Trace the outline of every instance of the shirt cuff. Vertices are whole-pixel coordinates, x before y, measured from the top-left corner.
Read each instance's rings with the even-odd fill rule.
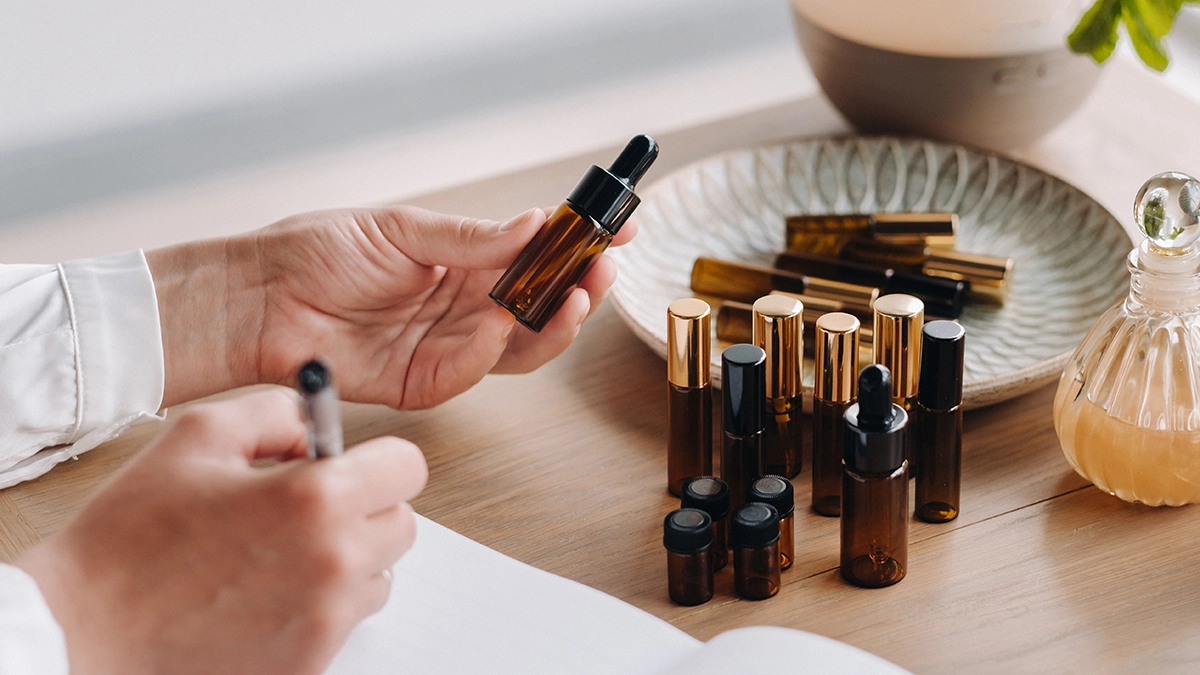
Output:
[[[20,569],[12,565],[0,564],[0,673],[37,673],[41,675],[68,675],[68,658],[65,637],[44,599],[34,579]]]

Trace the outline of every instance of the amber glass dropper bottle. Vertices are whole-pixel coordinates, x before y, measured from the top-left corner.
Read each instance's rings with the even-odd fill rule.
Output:
[[[594,164],[498,281],[490,294],[495,301],[510,311],[522,324],[539,333],[556,312],[590,267],[612,242],[613,237],[640,203],[633,189],[658,155],[658,146],[650,136],[640,135],[633,138],[607,170]]]

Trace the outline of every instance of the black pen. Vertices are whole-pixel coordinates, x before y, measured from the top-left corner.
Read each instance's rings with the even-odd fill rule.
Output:
[[[303,397],[310,424],[309,445],[309,456],[313,459],[332,457],[343,454],[343,437],[338,397],[330,369],[319,360],[314,359],[305,364],[298,373],[298,387]]]

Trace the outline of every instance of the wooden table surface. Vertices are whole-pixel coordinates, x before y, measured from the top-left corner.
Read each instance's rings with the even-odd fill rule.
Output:
[[[1060,452],[1050,414],[1053,386],[965,416],[962,516],[946,525],[911,523],[909,575],[896,586],[871,591],[848,586],[838,575],[838,522],[808,512],[810,459],[797,480],[797,559],[778,597],[758,603],[734,597],[730,570],[719,574],[715,599],[694,609],[675,606],[667,600],[661,520],[678,503],[665,492],[665,364],[633,336],[607,304],[596,314],[567,353],[531,375],[489,377],[471,391],[430,411],[400,413],[373,406],[345,405],[347,442],[393,433],[421,445],[431,466],[430,485],[414,504],[426,516],[515,558],[600,589],[661,617],[703,640],[740,625],[776,624],[814,631],[864,648],[916,672],[1198,672],[1200,663],[1200,509],[1156,508],[1127,504],[1094,488],[1070,469]],[[1200,106],[1127,63],[1115,63],[1083,109],[1048,137],[1013,154],[1078,186],[1127,222],[1136,188],[1151,174],[1172,168],[1200,174]],[[0,492],[0,556],[9,559],[64,525],[103,480],[162,429],[151,423],[36,480]],[[794,136],[844,132],[845,126],[822,99],[814,98],[661,136],[662,158],[649,179],[717,151]],[[607,162],[615,147],[589,155],[425,196],[413,203],[450,212],[497,217],[560,201],[589,162]]]

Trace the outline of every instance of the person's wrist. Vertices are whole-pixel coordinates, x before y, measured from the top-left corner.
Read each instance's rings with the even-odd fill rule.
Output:
[[[261,329],[265,292],[257,246],[252,236],[242,236],[187,243],[147,252],[146,256],[154,282],[160,315],[165,365],[164,407],[234,388],[262,381],[258,366],[258,336]]]

